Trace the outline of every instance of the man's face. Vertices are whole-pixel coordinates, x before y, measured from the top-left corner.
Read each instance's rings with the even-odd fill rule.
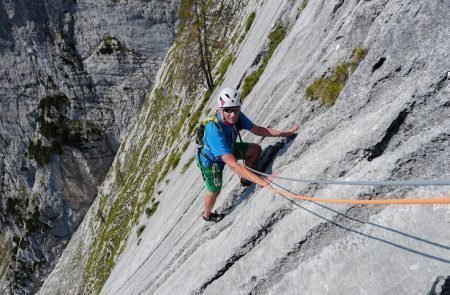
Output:
[[[234,124],[237,122],[240,112],[240,107],[226,107],[221,109],[222,114],[222,118],[224,122],[230,124]]]

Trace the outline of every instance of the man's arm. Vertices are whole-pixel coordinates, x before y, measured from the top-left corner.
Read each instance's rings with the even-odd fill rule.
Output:
[[[261,127],[263,126],[253,125],[255,126],[251,129],[249,131],[258,136],[271,137],[288,137],[297,134],[298,129],[298,125],[295,125],[286,131],[282,131],[271,128]]]
[[[221,159],[231,168],[233,172],[246,179],[256,183],[263,187],[267,185],[268,183],[269,182],[265,181],[259,177],[255,174],[241,166],[237,161],[236,157],[232,154],[226,154],[221,156]]]

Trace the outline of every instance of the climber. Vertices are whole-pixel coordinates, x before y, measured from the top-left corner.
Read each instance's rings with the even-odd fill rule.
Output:
[[[286,131],[280,131],[275,129],[258,126],[251,122],[241,111],[240,91],[232,88],[225,88],[221,90],[218,99],[218,110],[214,116],[206,119],[203,122],[204,129],[199,128],[201,146],[197,151],[196,159],[203,178],[206,184],[207,192],[204,198],[204,205],[203,220],[208,221],[219,222],[225,215],[212,211],[222,186],[222,172],[225,164],[229,166],[234,173],[238,174],[241,178],[241,184],[245,186],[250,185],[252,180],[262,186],[266,185],[269,181],[260,178],[237,163],[237,159],[244,160],[248,167],[254,167],[261,154],[262,150],[260,145],[254,143],[236,142],[239,135],[239,130],[245,129],[258,136],[271,137],[289,137],[297,134],[298,126],[295,125]]]

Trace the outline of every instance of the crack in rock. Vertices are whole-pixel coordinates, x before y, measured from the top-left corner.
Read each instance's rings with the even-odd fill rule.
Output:
[[[283,149],[287,143],[291,142],[295,137],[294,135],[294,137],[286,138],[281,140],[276,143],[265,148],[262,153],[259,160],[256,165],[255,170],[261,171],[265,171],[270,165],[273,161],[274,159],[281,149]]]
[[[446,276],[448,277],[446,278],[443,276],[439,276],[434,282],[430,291],[428,294],[429,295],[450,295],[450,276]]]
[[[447,77],[448,76],[444,75],[442,76],[441,76],[439,81],[435,84],[430,85],[430,89],[431,88],[433,89],[425,95],[424,94],[424,98],[436,97],[434,96],[443,89],[447,84]]]
[[[254,277],[246,284],[255,286],[250,290],[249,294],[265,294],[267,289],[276,283],[282,280],[285,275],[297,268],[299,264],[318,254],[324,248],[343,238],[356,230],[364,226],[366,220],[372,215],[383,209],[379,208],[368,208],[358,205],[349,208],[345,213],[335,212],[338,214],[331,220],[320,224],[309,231],[303,239],[296,243],[286,255],[278,260],[270,270],[259,281]]]
[[[339,0],[339,2],[334,6],[332,14],[333,13],[334,15],[341,6],[342,8],[343,3],[344,5],[344,0]]]
[[[245,189],[238,188],[234,189],[231,193],[231,197],[227,197],[229,198],[224,202],[221,212],[226,215],[227,215],[232,212],[235,207],[239,204],[246,199],[247,199],[254,193],[255,189],[254,187],[252,188],[243,188]]]
[[[187,261],[189,257],[199,249],[201,245],[207,241],[216,238],[220,233],[224,231],[231,226],[231,223],[228,223],[219,228],[209,232],[209,235],[205,235],[209,229],[207,225],[201,229],[186,242],[184,246],[180,249],[178,251],[160,272],[148,283],[144,289],[148,290],[150,293],[154,293],[160,286],[164,284],[171,275],[183,264]],[[197,238],[202,235],[202,238]]]
[[[280,220],[293,211],[292,209],[283,208],[276,211],[268,218],[263,226],[252,236],[238,249],[236,250],[235,254],[226,261],[224,266],[216,272],[216,274],[202,285],[194,294],[200,294],[204,292],[207,287],[220,278],[237,262],[243,257],[255,248],[272,230],[274,225],[278,223]]]
[[[407,108],[400,112],[396,119],[395,118],[386,131],[384,136],[381,141],[377,143],[373,146],[365,150],[364,154],[369,162],[376,158],[382,155],[387,148],[391,140],[399,131],[401,126],[404,122],[406,118],[413,108],[415,103],[411,103],[413,104],[408,108]]]
[[[286,145],[288,143],[294,139],[294,136],[289,138],[283,139],[274,144],[269,146],[264,149],[255,167],[255,170],[262,171],[266,171],[273,162],[273,161],[276,156]],[[250,197],[255,191],[255,186],[251,185],[253,186],[245,188],[243,190],[239,188],[232,190],[231,197],[227,200],[223,206],[222,213],[227,214],[231,212],[234,208],[244,200]]]
[[[395,77],[395,74],[391,73],[390,73],[384,77],[379,79],[374,83],[373,88],[374,88],[380,84],[380,83],[384,83],[386,80],[390,80]]]
[[[381,57],[379,61],[372,67],[372,73],[373,73],[377,70],[383,65],[386,60],[386,58],[385,57]],[[398,72],[397,69],[396,72]]]
[[[395,167],[391,173],[391,179],[412,178],[418,178],[426,176],[426,178],[441,178],[448,173],[448,163],[446,166],[450,149],[448,143],[450,139],[450,133],[446,132],[443,132],[430,140],[430,142],[424,145],[404,158],[400,159],[395,162]]]

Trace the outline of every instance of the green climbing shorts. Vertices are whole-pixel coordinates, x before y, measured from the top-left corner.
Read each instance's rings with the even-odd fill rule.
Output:
[[[220,192],[222,185],[222,175],[224,164],[219,164],[215,163],[209,167],[203,167],[197,159],[197,165],[201,172],[207,188],[211,192]],[[240,142],[235,144],[234,154],[237,159],[245,159],[249,147],[249,143]]]

